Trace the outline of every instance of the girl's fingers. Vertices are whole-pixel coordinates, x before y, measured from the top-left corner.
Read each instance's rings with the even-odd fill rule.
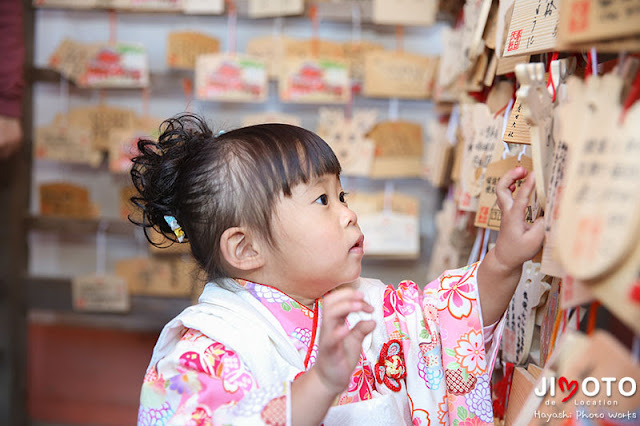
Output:
[[[540,217],[541,218],[537,218],[527,231],[527,236],[530,240],[530,243],[535,247],[540,248],[543,242],[545,236],[544,229],[544,218]]]
[[[370,313],[373,312],[373,307],[364,301],[348,299],[346,300],[342,300],[336,303],[329,305],[325,305],[324,312],[324,321],[338,321],[342,322],[351,312],[357,312],[362,311]]]
[[[526,169],[519,167],[508,171],[498,182],[496,186],[496,193],[498,205],[503,212],[510,209],[513,204],[513,198],[512,193],[515,189],[515,182],[526,175]]]
[[[372,332],[375,328],[376,324],[374,320],[365,320],[358,322],[356,326],[351,329],[348,335],[345,340],[347,345],[354,345],[354,347],[360,347],[365,336]]]
[[[528,204],[531,195],[535,187],[535,176],[532,172],[524,182],[515,198],[514,204],[518,210],[523,210]]]

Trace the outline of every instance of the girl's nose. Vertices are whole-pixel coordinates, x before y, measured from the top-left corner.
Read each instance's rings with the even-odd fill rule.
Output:
[[[357,225],[357,217],[356,213],[347,206],[343,204],[343,208],[341,220],[343,224],[344,228],[350,225]]]

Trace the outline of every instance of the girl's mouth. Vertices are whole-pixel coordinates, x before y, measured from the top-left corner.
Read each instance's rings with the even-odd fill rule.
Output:
[[[354,253],[363,254],[364,252],[364,235],[361,235],[356,242],[351,248],[349,251]]]

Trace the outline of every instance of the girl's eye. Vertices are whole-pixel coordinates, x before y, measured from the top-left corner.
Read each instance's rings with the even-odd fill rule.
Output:
[[[326,194],[322,194],[322,195],[318,197],[315,201],[316,202],[318,202],[323,205],[328,205],[328,198]]]
[[[340,193],[339,198],[340,202],[345,204],[347,203],[346,198],[348,194],[349,193],[343,192]]]

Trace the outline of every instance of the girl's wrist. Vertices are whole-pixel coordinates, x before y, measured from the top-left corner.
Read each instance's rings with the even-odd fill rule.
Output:
[[[305,375],[310,375],[309,380],[313,381],[314,385],[317,389],[320,389],[327,398],[332,401],[336,399],[342,392],[342,391],[335,386],[331,385],[327,380],[323,378],[321,373],[320,373],[317,365],[309,370]]]
[[[489,261],[491,263],[491,267],[494,272],[498,274],[506,277],[521,273],[522,263],[514,265],[510,264],[512,263],[505,260],[505,256],[502,256],[499,249],[497,245],[485,256],[485,261]]]

